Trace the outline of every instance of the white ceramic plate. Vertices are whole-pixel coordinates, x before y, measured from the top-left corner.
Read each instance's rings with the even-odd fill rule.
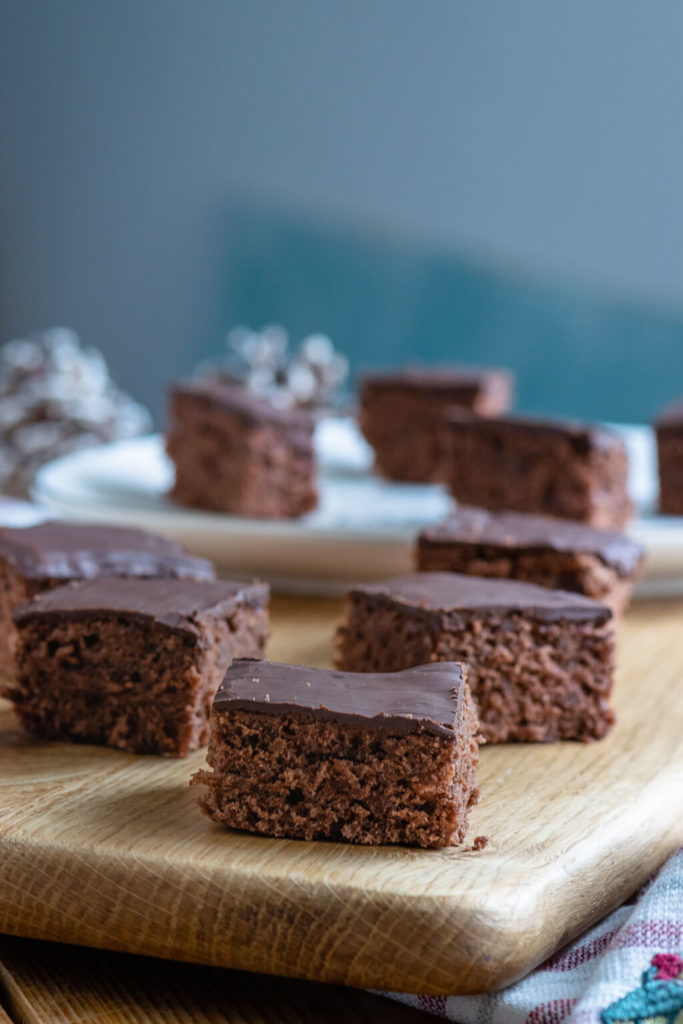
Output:
[[[320,508],[297,521],[262,521],[188,509],[172,503],[166,495],[174,474],[160,437],[155,436],[79,451],[44,466],[37,476],[33,499],[53,513],[67,518],[144,527],[177,539],[193,553],[212,559],[223,572],[239,576],[262,576],[277,587],[312,592],[339,593],[348,584],[411,571],[413,541],[419,528],[445,517],[453,503],[442,487],[383,482],[370,472],[371,453],[351,420],[329,420],[320,424],[315,437],[320,466]],[[646,515],[656,499],[653,441],[648,427],[618,427],[628,443],[632,467],[631,492],[643,514],[629,532],[648,548],[648,560],[640,594],[683,593],[683,520]]]

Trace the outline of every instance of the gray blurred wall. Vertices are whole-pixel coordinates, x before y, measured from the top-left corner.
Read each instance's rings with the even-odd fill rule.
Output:
[[[683,5],[672,0],[574,0],[569,5],[539,0],[247,0],[1,0],[0,16],[0,338],[52,323],[69,323],[106,352],[122,382],[158,410],[163,381],[184,371],[216,345],[231,316],[229,268],[220,262],[230,224],[225,212],[241,201],[311,223],[327,223],[426,251],[432,248],[548,284],[564,281],[611,300],[662,309],[670,326],[659,350],[647,344],[647,327],[628,351],[638,364],[620,370],[622,390],[634,375],[658,381],[638,399],[642,416],[683,378],[683,203],[681,199],[683,80]],[[602,369],[622,364],[618,331],[586,344],[603,346]],[[595,412],[605,377],[595,380],[589,410],[577,375],[575,408]],[[367,342],[350,337],[342,339],[357,361],[367,355]],[[526,404],[539,406],[539,378]],[[391,338],[383,338],[383,361],[391,356]],[[535,362],[530,348],[523,365]]]

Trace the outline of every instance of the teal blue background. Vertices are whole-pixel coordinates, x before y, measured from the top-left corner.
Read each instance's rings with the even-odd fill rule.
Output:
[[[207,354],[221,345],[224,324],[262,325],[273,320],[287,325],[295,338],[323,327],[351,358],[354,371],[414,361],[457,361],[513,367],[518,377],[518,405],[525,410],[627,422],[648,421],[661,405],[683,390],[683,319],[646,304],[606,298],[589,289],[554,286],[508,270],[480,265],[447,250],[416,245],[395,237],[380,239],[339,227],[326,227],[244,206],[226,216],[222,303],[208,334]]]
[[[120,382],[162,415],[166,384],[220,348],[230,326],[282,321],[295,338],[310,330],[329,332],[355,367],[450,359],[510,365],[518,372],[521,409],[621,420],[646,420],[667,400],[683,393],[683,131],[683,5],[677,0],[577,0],[564,4],[538,0],[248,0],[2,0],[0,21],[0,340],[53,324],[71,324],[87,342],[102,348]]]

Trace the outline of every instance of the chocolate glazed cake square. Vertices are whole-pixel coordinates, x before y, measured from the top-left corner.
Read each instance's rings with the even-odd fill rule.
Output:
[[[440,848],[464,840],[469,808],[478,798],[474,774],[478,760],[477,721],[466,680],[466,668],[457,664],[429,665],[398,673],[361,675],[273,663],[238,660],[232,664],[214,700],[208,756],[209,769],[193,775],[192,783],[207,786],[199,804],[220,824],[274,836],[332,840],[362,844],[413,844]]]
[[[193,507],[257,518],[296,518],[317,507],[313,440],[314,420],[310,413],[299,409],[280,408],[240,387],[213,379],[198,379],[178,384],[172,391],[169,428],[166,440],[167,451],[175,466],[175,482],[170,495],[179,503]]]
[[[628,458],[625,446],[618,434],[603,427],[569,421],[513,416],[495,418],[470,416],[454,410],[449,415],[445,431],[447,451],[447,484],[454,497],[461,503],[497,511],[510,510],[548,515],[579,521],[598,528],[622,529],[632,517],[633,509],[628,493]]]
[[[580,593],[609,605],[616,617],[624,612],[629,601],[634,579],[642,565],[644,554],[642,547],[623,534],[594,528],[573,521],[515,512],[491,512],[481,509],[462,507],[441,523],[423,530],[418,537],[415,554],[416,568],[420,572],[443,571],[483,577],[517,579],[550,588]]]
[[[227,581],[159,580],[104,578],[50,590],[19,609],[15,615],[18,634],[15,681],[6,690],[24,728],[38,738],[98,743],[131,752],[181,756],[206,743],[211,702],[230,661],[237,656],[262,657],[268,633],[268,586],[259,583],[247,584]]]
[[[215,569],[209,561],[189,556],[179,544],[141,529],[114,527],[104,525],[53,521],[26,528],[0,528],[0,677],[11,678],[14,671],[15,632],[12,617],[19,606],[40,593],[71,582],[104,577],[150,577],[207,580],[215,580]]]
[[[613,683],[614,649],[611,611],[605,606],[583,596],[510,580],[493,580],[448,573],[421,573],[352,588],[347,597],[347,620],[337,631],[336,665],[344,671],[387,672],[438,661],[458,661],[468,664],[468,678],[478,710],[483,738],[490,742],[516,741],[593,740],[605,736],[615,720],[609,701]]]
[[[511,404],[514,390],[514,378],[507,370],[452,366],[448,367],[419,367],[390,372],[365,375],[360,382],[360,405],[359,428],[374,450],[376,471],[385,477],[401,481],[430,482],[445,480],[445,440],[443,426],[446,414],[452,407],[459,407],[481,415],[496,416],[506,411]]]

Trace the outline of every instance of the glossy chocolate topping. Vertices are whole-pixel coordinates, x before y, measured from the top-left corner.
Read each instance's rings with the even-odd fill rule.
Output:
[[[279,407],[254,394],[244,387],[228,383],[219,379],[207,377],[182,381],[175,385],[172,391],[172,398],[185,396],[200,398],[210,405],[231,413],[250,426],[257,426],[263,423],[270,423],[298,433],[312,433],[315,421],[310,412],[297,408]]]
[[[571,620],[604,622],[611,618],[611,610],[604,605],[578,594],[555,590],[516,580],[483,578],[444,572],[426,572],[391,578],[384,581],[356,587],[349,591],[350,596],[368,595],[384,602],[397,603],[420,612],[473,612],[477,614],[495,614],[518,613],[547,621]]]
[[[497,417],[483,416],[473,416],[455,407],[448,413],[448,420],[452,430],[456,433],[461,429],[476,430],[483,435],[490,434],[497,436],[505,435],[515,439],[529,437],[536,438],[540,436],[552,440],[567,440],[578,453],[585,454],[594,449],[609,449],[619,448],[625,451],[624,442],[618,433],[604,426],[567,419],[524,416],[516,414]]]
[[[636,570],[644,555],[642,547],[625,535],[617,532],[593,528],[574,521],[514,512],[492,512],[478,508],[462,507],[441,523],[422,531],[419,538],[422,542],[440,544],[452,543],[474,547],[487,546],[518,552],[544,551],[588,553],[595,556],[623,576],[628,576]]]
[[[100,576],[152,576],[215,580],[215,571],[211,562],[186,555],[181,546],[165,538],[137,529],[54,521],[26,528],[0,528],[0,556],[21,576],[31,579],[91,579]]]
[[[141,579],[112,577],[65,585],[43,593],[18,609],[14,616],[16,623],[40,616],[78,618],[88,614],[125,614],[134,618],[152,620],[174,629],[196,633],[198,617],[212,609],[221,614],[228,614],[241,603],[255,608],[264,606],[269,596],[269,586],[260,583],[246,584],[234,581],[203,581],[180,579]]]
[[[383,372],[366,373],[361,380],[361,387],[401,387],[423,389],[431,391],[446,391],[451,390],[475,393],[503,389],[512,391],[512,374],[505,369],[450,365],[438,365],[436,366],[411,366],[398,370]]]
[[[317,669],[265,661],[238,659],[232,663],[215,697],[215,711],[244,710],[276,715],[293,714],[312,716],[319,719],[349,723],[389,732],[411,732],[421,726],[434,733],[451,737],[462,706],[462,693],[466,675],[466,666],[453,662],[441,662],[393,673],[355,673]]]

